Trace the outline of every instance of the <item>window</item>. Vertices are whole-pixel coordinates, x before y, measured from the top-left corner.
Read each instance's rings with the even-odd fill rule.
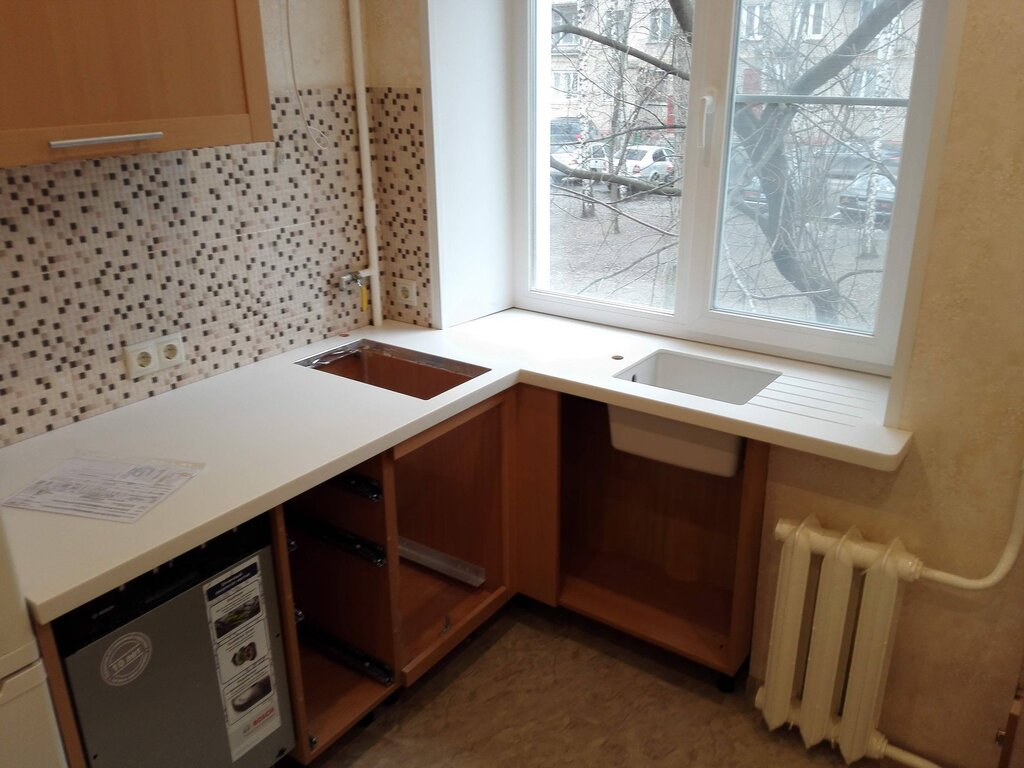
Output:
[[[875,8],[878,3],[878,0],[861,0],[860,15],[859,21],[863,22],[867,17]]]
[[[810,2],[807,7],[807,18],[805,30],[805,36],[810,39],[819,39],[823,37],[825,25],[824,18],[826,2]]]
[[[559,72],[552,72],[552,86],[560,98],[571,97],[576,95],[579,88],[579,73],[574,71],[570,72],[563,71]]]
[[[605,12],[604,29],[603,31],[605,35],[614,39],[626,42],[626,13],[624,9],[618,8],[613,8]]]
[[[575,26],[577,19],[577,9],[575,3],[561,3],[552,6],[552,47],[570,47],[579,45],[579,39],[577,35],[562,31],[554,31],[563,26]]]
[[[671,8],[664,7],[655,9],[650,13],[649,20],[649,31],[648,42],[665,42],[671,40],[675,21]]]
[[[744,39],[753,40],[758,40],[762,38],[762,15],[764,8],[763,3],[752,3],[744,5],[741,11],[741,18],[740,25],[741,35]]]
[[[882,95],[881,90],[882,83],[879,78],[879,73],[875,68],[857,69],[852,75],[850,91],[851,95],[855,97],[866,98],[871,98]]]
[[[592,0],[579,11],[579,26],[618,32],[621,46],[587,43],[575,64],[579,82],[556,114],[539,102],[534,250],[515,301],[521,307],[878,372],[892,365],[906,284],[936,78],[914,74],[937,69],[942,52],[921,30],[941,30],[947,0],[871,4],[873,35],[864,35],[859,7],[845,1],[772,0],[770,11],[763,0],[696,0],[692,30],[673,18],[668,53],[635,55],[625,36],[632,22],[672,11],[666,0]],[[604,148],[603,160],[546,171],[548,114],[586,115],[589,128],[577,143]],[[538,72],[555,61],[546,52],[538,55]],[[652,89],[652,74],[665,82]],[[877,13],[889,14],[879,29]]]

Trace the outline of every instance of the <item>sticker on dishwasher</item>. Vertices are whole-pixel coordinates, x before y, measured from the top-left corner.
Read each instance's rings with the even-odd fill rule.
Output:
[[[203,589],[212,644],[216,661],[226,728],[232,755],[232,761],[236,761],[279,727],[281,723],[278,695],[269,638],[263,584],[258,556],[254,556],[229,569],[203,585]]]
[[[139,632],[132,632],[116,638],[104,653],[100,665],[100,674],[103,681],[109,686],[118,687],[129,684],[141,675],[148,665],[152,655],[152,642],[146,634]]]

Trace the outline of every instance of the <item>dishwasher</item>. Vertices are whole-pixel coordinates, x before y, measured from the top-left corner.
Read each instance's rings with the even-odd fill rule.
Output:
[[[268,768],[292,750],[294,739],[270,541],[269,523],[265,516],[242,525],[53,621],[54,633],[65,671],[89,768]]]

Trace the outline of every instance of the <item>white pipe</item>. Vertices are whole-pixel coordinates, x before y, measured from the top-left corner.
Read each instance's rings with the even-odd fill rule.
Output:
[[[968,590],[980,590],[990,588],[1004,579],[1015,563],[1024,544],[1024,464],[1020,471],[1021,476],[1014,515],[1008,539],[1001,557],[989,575],[974,579],[924,566],[919,559],[908,553],[901,553],[898,565],[901,578],[910,581],[925,579],[948,586]],[[854,564],[861,568],[868,568],[885,548],[880,545],[867,542],[851,542],[848,546]],[[820,529],[812,525],[804,527],[812,550],[819,554],[827,551],[842,535],[835,532]],[[795,521],[781,518],[776,525],[775,536],[777,540],[784,541],[801,525]]]
[[[978,590],[990,588],[1004,579],[1018,558],[1024,538],[1024,464],[1021,468],[1021,480],[1018,488],[1017,503],[1009,536],[1003,554],[990,574],[986,577],[973,579],[926,567],[922,567],[920,577],[938,583],[957,588],[969,590]]]
[[[883,753],[883,757],[913,768],[942,768],[938,764],[912,753],[897,747],[891,744],[887,744],[884,748]]]
[[[360,168],[363,190],[363,211],[368,250],[372,319],[372,324],[377,327],[383,323],[382,311],[377,224],[377,212],[374,191],[374,178],[371,159],[363,41],[360,0],[349,0],[349,18],[360,156]]]
[[[982,578],[972,579],[924,566],[918,559],[904,552],[894,566],[902,579],[911,581],[921,578],[952,587],[969,590],[988,589],[1003,580],[1015,564],[1024,543],[1024,464],[1022,464],[1013,520],[1004,551],[990,574]],[[778,540],[785,541],[798,532],[805,536],[812,551],[823,553],[846,537],[818,528],[814,519],[810,518],[800,525],[790,520],[779,520],[774,531]],[[874,735],[875,746],[871,757],[888,758],[910,768],[942,768],[937,763],[897,747],[876,731]],[[843,543],[855,564],[863,568],[878,557],[878,546],[866,542],[845,540]],[[799,725],[799,709],[790,713],[789,722]],[[762,709],[764,689],[758,691],[756,705]]]

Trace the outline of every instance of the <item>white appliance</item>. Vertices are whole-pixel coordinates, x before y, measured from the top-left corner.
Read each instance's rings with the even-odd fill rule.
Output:
[[[0,522],[0,764],[6,768],[66,768],[66,763],[43,667],[22,596],[15,577],[3,528]]]

